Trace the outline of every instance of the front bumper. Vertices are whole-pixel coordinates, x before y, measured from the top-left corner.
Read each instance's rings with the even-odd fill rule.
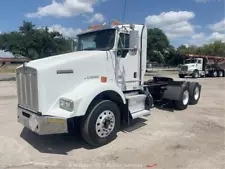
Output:
[[[184,75],[192,75],[193,71],[179,71],[179,74]]]
[[[22,124],[34,132],[40,135],[55,134],[68,133],[68,126],[67,119],[60,118],[56,117],[46,116],[39,115],[26,109],[19,107],[17,112],[18,116],[18,122]]]

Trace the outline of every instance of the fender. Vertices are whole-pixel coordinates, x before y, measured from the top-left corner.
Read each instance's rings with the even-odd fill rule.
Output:
[[[107,83],[102,83],[98,81],[100,80],[93,80],[89,81],[85,81],[79,85],[71,92],[65,94],[60,97],[61,98],[63,98],[71,100],[74,102],[74,111],[68,114],[68,112],[65,114],[65,110],[60,109],[58,104],[56,108],[56,106],[55,105],[52,111],[56,112],[53,114],[63,114],[55,111],[63,111],[64,113],[62,116],[67,116],[67,118],[74,117],[82,116],[85,115],[86,111],[87,111],[88,107],[94,98],[99,94],[105,91],[113,91],[117,93],[121,98],[124,104],[126,103],[126,100],[124,95],[121,89],[114,83],[109,82]]]

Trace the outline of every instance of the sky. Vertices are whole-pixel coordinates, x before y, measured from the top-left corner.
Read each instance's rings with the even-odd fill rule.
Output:
[[[18,30],[18,28],[24,20],[33,22],[38,27],[48,26],[52,30],[57,30],[67,37],[75,37],[80,31],[88,28],[88,26],[107,22],[114,19],[128,23],[145,24],[150,28],[160,28],[166,33],[172,45],[176,47],[182,44],[191,45],[201,45],[218,40],[225,41],[225,0],[127,0],[126,7],[124,16],[124,5],[125,0],[6,0],[2,0],[0,3],[0,33]]]

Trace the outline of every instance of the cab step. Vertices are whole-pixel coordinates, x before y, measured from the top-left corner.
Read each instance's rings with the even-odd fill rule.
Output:
[[[146,116],[150,115],[150,110],[141,110],[143,111],[139,111],[131,114],[132,118],[134,119],[138,118],[142,116]]]
[[[127,95],[125,96],[127,100],[128,104],[128,108],[133,119],[137,118],[141,116],[145,116],[150,114],[150,111],[148,110],[146,110],[145,102],[146,100],[146,95],[144,94],[135,94],[131,95]]]
[[[135,112],[142,111],[140,110],[145,110],[145,105],[146,95],[142,94],[137,94],[135,95],[131,95],[125,96],[127,100],[128,104],[128,107],[131,114]]]

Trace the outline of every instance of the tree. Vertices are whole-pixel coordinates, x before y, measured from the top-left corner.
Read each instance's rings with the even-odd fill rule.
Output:
[[[148,29],[147,44],[147,59],[152,62],[162,63],[164,64],[171,60],[175,51],[174,47],[171,45],[170,44],[168,39],[164,32],[160,29],[156,28],[152,29]]]
[[[38,29],[34,27],[36,26],[30,22],[28,22],[24,21],[22,25],[19,27],[19,31],[10,32],[8,33],[4,33],[0,35],[0,50],[2,50],[7,51],[12,53],[16,56],[18,55],[26,57],[30,59],[35,59],[42,58],[50,56],[64,53],[72,51],[71,50],[71,41],[70,39],[66,39],[58,32],[50,32],[47,27]]]
[[[199,47],[195,46],[186,47],[183,45],[180,46],[177,50],[178,53],[182,55],[189,54],[207,55],[216,56],[225,57],[225,43],[220,41],[216,41],[214,42],[209,44],[205,44],[205,45]]]

